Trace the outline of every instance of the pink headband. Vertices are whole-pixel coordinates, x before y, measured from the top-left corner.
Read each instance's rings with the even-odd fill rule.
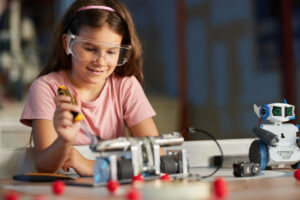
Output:
[[[106,6],[102,6],[98,5],[100,6],[94,5],[96,6],[86,6],[79,9],[78,12],[84,10],[95,9],[99,9],[106,10],[114,12],[115,10],[113,8]]]

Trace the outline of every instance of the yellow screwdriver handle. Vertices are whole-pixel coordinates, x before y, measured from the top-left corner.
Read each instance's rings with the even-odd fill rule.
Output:
[[[75,105],[77,104],[75,99],[66,87],[62,85],[63,86],[59,86],[58,90],[58,94],[61,95],[65,95],[70,97],[71,99],[70,103]],[[80,113],[72,111],[70,112],[73,114],[73,118],[74,122],[82,121],[84,118],[84,116]]]

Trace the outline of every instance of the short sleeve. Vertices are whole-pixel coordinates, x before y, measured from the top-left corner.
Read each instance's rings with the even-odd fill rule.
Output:
[[[152,117],[156,115],[156,114],[150,103],[147,98],[143,90],[143,89],[137,79],[133,76],[131,77],[127,77],[125,81],[124,81],[122,85],[123,101],[124,114],[124,118],[128,126],[131,127],[144,120],[150,117]]]
[[[24,125],[31,126],[32,124],[32,120],[35,119],[40,119],[53,120],[54,112],[56,107],[54,102],[54,98],[56,95],[55,91],[56,91],[51,85],[50,83],[41,78],[39,78],[33,82],[29,90],[29,92],[25,106],[22,114],[20,120],[20,122],[24,124]]]

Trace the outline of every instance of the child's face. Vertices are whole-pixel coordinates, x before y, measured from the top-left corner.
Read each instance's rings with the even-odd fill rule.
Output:
[[[74,44],[74,47],[80,56],[80,58],[76,58],[75,56],[72,56],[72,77],[87,83],[96,84],[105,82],[106,78],[110,76],[113,72],[116,67],[118,60],[120,48],[118,48],[121,44],[122,40],[122,36],[118,34],[113,31],[107,26],[100,28],[92,28],[85,26],[80,29],[80,32],[76,35],[83,39],[82,40]]]

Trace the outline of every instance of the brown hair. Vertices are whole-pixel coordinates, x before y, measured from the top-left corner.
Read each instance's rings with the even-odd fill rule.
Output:
[[[96,27],[100,28],[107,24],[118,34],[123,35],[122,45],[131,45],[131,56],[128,62],[122,66],[115,69],[115,74],[122,77],[134,75],[142,85],[143,81],[142,64],[142,48],[136,32],[132,18],[126,7],[117,0],[76,0],[67,11],[56,29],[53,36],[51,51],[46,66],[39,75],[40,76],[47,74],[54,71],[65,70],[70,70],[72,65],[71,60],[71,56],[66,54],[64,50],[61,38],[63,34],[66,34],[69,30],[76,35],[82,26]],[[110,7],[115,10],[114,12],[100,9],[93,9],[83,10],[78,12],[79,9],[85,6],[89,6],[90,5],[101,5]]]

